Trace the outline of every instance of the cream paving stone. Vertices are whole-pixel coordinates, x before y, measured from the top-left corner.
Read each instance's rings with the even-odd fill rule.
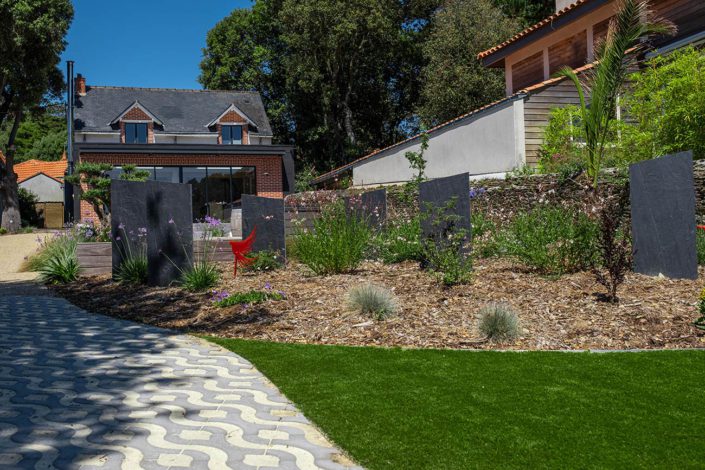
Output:
[[[344,469],[361,468],[339,456],[343,455],[250,363],[237,355],[199,339],[151,327],[88,313],[61,299],[44,296],[17,296],[0,293],[0,468],[135,469],[145,468],[236,469]]]

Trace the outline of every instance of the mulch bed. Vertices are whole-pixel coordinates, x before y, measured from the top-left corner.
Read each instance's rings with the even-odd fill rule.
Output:
[[[84,309],[117,317],[199,334],[285,342],[331,344],[477,349],[589,349],[688,348],[705,347],[705,332],[691,325],[698,315],[696,304],[702,281],[674,280],[630,274],[620,290],[620,303],[615,305],[596,300],[602,290],[590,273],[578,273],[554,279],[522,271],[507,260],[489,259],[477,261],[474,280],[470,285],[444,288],[414,263],[391,265],[367,262],[354,274],[323,277],[310,274],[302,264],[290,263],[287,269],[264,273],[240,274],[233,279],[230,265],[222,265],[223,280],[217,289],[232,292],[263,288],[266,283],[286,294],[286,299],[251,306],[213,307],[209,294],[192,294],[175,287],[167,288],[120,286],[104,276],[86,278],[69,285],[54,288],[57,293]],[[345,300],[348,287],[368,281],[393,289],[403,307],[396,316],[377,322],[348,310]],[[515,341],[499,344],[484,340],[478,330],[478,311],[489,302],[507,303],[519,314],[523,335]]]

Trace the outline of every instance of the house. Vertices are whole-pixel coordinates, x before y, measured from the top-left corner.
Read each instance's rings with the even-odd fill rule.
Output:
[[[498,177],[519,166],[535,166],[538,162],[538,152],[543,140],[543,130],[547,123],[551,109],[579,102],[577,92],[567,79],[551,77],[563,66],[570,66],[580,74],[593,66],[595,45],[607,32],[609,21],[615,12],[616,0],[556,0],[556,13],[477,56],[484,66],[504,69],[506,90],[504,98],[463,115],[428,130],[429,145],[423,157],[427,160],[426,175],[433,178],[468,172],[472,178]],[[404,155],[408,152],[418,152],[420,148],[420,134],[385,148],[371,153],[316,178],[313,183],[320,187],[334,187],[343,177],[351,177],[353,186],[361,186],[391,184],[409,181],[413,174]],[[658,54],[691,44],[705,44],[705,0],[651,0],[651,6],[655,13],[672,21],[678,29],[675,36],[658,38],[653,42],[654,50],[649,54]]]
[[[65,153],[61,160],[57,161],[44,161],[33,159],[14,165],[14,171],[17,176],[18,186],[28,190],[37,196],[39,202],[54,203],[63,203],[64,199],[64,189],[63,191],[64,178],[67,168],[67,161]]]
[[[101,86],[88,86],[85,77],[78,74],[74,84],[73,134],[72,165],[82,162],[110,163],[114,166],[113,177],[117,178],[123,165],[131,164],[148,171],[151,178],[160,181],[191,184],[193,196],[193,220],[198,221],[208,215],[229,221],[239,205],[242,194],[253,194],[264,197],[281,198],[293,188],[293,147],[272,144],[273,134],[260,96],[257,92],[239,91],[194,90]],[[74,202],[76,218],[95,218],[94,210],[84,201]]]

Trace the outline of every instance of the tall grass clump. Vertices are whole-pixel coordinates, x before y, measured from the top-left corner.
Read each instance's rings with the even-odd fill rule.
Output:
[[[294,239],[296,257],[314,272],[319,275],[333,274],[349,272],[357,268],[364,258],[371,236],[371,230],[366,222],[352,214],[348,214],[342,201],[337,201],[324,208],[320,217],[315,220],[313,230],[300,232]]]
[[[115,280],[123,284],[129,284],[133,285],[146,284],[148,279],[147,243],[146,242],[147,228],[138,228],[136,232],[133,230],[127,231],[123,223],[118,226],[118,234],[115,238],[116,246],[120,253],[121,261],[116,270],[115,275]]]
[[[44,282],[52,284],[62,284],[75,281],[78,277],[80,270],[77,258],[76,251],[78,240],[72,233],[68,232],[56,232],[53,237],[40,240],[40,247],[36,254],[30,257],[25,264],[24,269],[30,271],[34,271],[39,273],[40,279]]]
[[[213,287],[217,284],[220,279],[220,274],[216,266],[212,263],[200,261],[193,264],[192,268],[182,271],[181,284],[183,288],[189,291],[196,292],[204,291]]]
[[[543,274],[556,275],[584,270],[590,268],[595,264],[598,251],[597,244],[599,229],[597,224],[580,211],[556,207],[545,207],[541,206],[530,211],[518,214],[503,234],[501,243],[503,252],[516,258],[528,266]]]
[[[493,303],[482,308],[480,312],[479,328],[481,333],[488,339],[498,341],[514,339],[519,336],[519,322],[517,314],[508,306],[503,304]]]
[[[392,292],[385,288],[371,284],[365,284],[351,288],[348,294],[348,306],[353,310],[369,316],[376,320],[382,320],[396,313],[399,309],[398,301]]]

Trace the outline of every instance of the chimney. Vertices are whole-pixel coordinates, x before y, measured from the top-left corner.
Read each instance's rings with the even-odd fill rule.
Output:
[[[78,96],[85,96],[86,94],[86,79],[80,73],[76,75],[75,84],[75,91]]]
[[[555,0],[555,12],[557,12],[567,7],[576,2],[576,0]]]

